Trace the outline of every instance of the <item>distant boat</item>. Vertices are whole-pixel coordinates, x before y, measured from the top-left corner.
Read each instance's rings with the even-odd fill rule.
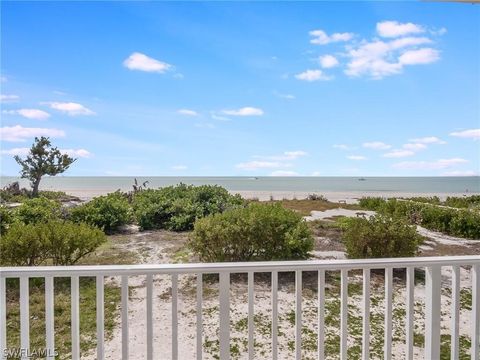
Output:
[[[358,181],[366,181],[366,179],[364,178],[359,178]]]

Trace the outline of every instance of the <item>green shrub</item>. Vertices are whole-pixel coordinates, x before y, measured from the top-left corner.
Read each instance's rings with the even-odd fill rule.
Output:
[[[382,205],[387,201],[383,198],[379,197],[364,197],[359,200],[359,205],[363,208],[370,210],[375,211],[379,209],[381,205]]]
[[[161,228],[176,231],[180,231],[191,230],[196,219],[227,210],[242,205],[244,202],[241,196],[229,194],[227,190],[219,186],[206,185],[198,186],[180,184],[175,186],[171,186],[159,189],[147,189],[140,192],[136,193],[133,199],[133,207],[136,220],[142,229],[152,229]]]
[[[402,219],[394,218],[387,216],[373,216],[369,218],[351,218],[347,221],[343,222],[343,227],[344,231],[343,238],[348,258],[376,258],[399,257],[410,257],[416,254],[418,246],[421,242],[421,236],[417,234],[415,226],[410,225]]]
[[[51,263],[55,265],[70,265],[75,263],[84,256],[92,252],[101,244],[106,240],[105,234],[100,230],[96,228],[92,228],[86,224],[76,224],[69,222],[51,221],[43,223],[31,224],[14,223],[6,234],[0,238],[0,252],[2,255],[1,261],[2,265],[25,266],[33,266],[47,263]]]
[[[50,220],[58,219],[62,218],[61,204],[55,201],[42,197],[35,198],[29,199],[24,202],[19,206],[12,211],[17,220],[25,224],[33,224],[37,223],[46,222]]]
[[[70,213],[71,220],[75,222],[84,222],[93,226],[95,226],[107,232],[113,232],[120,226],[130,222],[132,218],[131,206],[125,196],[119,192],[115,192],[104,196],[97,197],[87,203],[81,205],[73,208]]]
[[[6,207],[7,206],[0,205],[0,236],[5,234],[8,229],[14,221],[14,216],[12,210]]]
[[[299,214],[291,210],[283,208],[280,204],[271,204],[251,203],[247,207],[233,209],[220,214],[212,215],[196,221],[189,245],[202,261],[210,262],[225,261],[259,261],[305,259],[309,257],[309,253],[313,248],[313,239],[311,231],[306,223]]]

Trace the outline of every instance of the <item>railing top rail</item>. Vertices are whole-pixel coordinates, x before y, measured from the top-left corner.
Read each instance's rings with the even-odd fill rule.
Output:
[[[443,266],[464,265],[480,265],[480,255],[473,256],[455,256],[399,258],[365,259],[334,260],[275,261],[263,262],[240,262],[206,263],[166,264],[120,265],[59,266],[17,267],[0,267],[0,277],[43,277],[47,276],[68,277],[72,275],[83,276],[91,276],[102,275],[109,276],[182,273],[218,273],[222,272],[239,273],[245,273],[250,271],[259,272],[269,272],[273,271],[284,272],[299,270],[306,271],[352,269],[370,269],[393,268],[420,267],[439,265]]]

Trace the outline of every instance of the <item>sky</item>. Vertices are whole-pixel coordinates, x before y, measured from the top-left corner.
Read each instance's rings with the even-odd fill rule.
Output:
[[[18,2],[1,1],[1,143],[1,175],[17,175],[19,170],[12,155],[25,156],[35,136],[48,136],[54,145],[78,159],[66,174],[76,176],[416,176],[480,175],[480,5],[434,2]]]

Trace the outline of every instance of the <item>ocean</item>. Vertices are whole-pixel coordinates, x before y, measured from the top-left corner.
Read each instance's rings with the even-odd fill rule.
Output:
[[[363,178],[353,177],[172,177],[150,176],[137,176],[138,183],[148,181],[148,187],[155,188],[182,183],[195,185],[214,184],[222,186],[231,191],[264,192],[305,192],[320,193],[324,192],[393,193],[421,193],[430,194],[434,193],[453,194],[480,193],[480,177],[367,177]],[[58,190],[77,193],[86,192],[110,192],[119,189],[123,191],[131,190],[135,176],[127,177],[110,177],[98,176],[86,177],[64,176],[42,178],[41,189],[46,190]],[[14,181],[20,181],[21,186],[28,187],[28,181],[15,177],[1,176],[0,183],[2,187]]]

